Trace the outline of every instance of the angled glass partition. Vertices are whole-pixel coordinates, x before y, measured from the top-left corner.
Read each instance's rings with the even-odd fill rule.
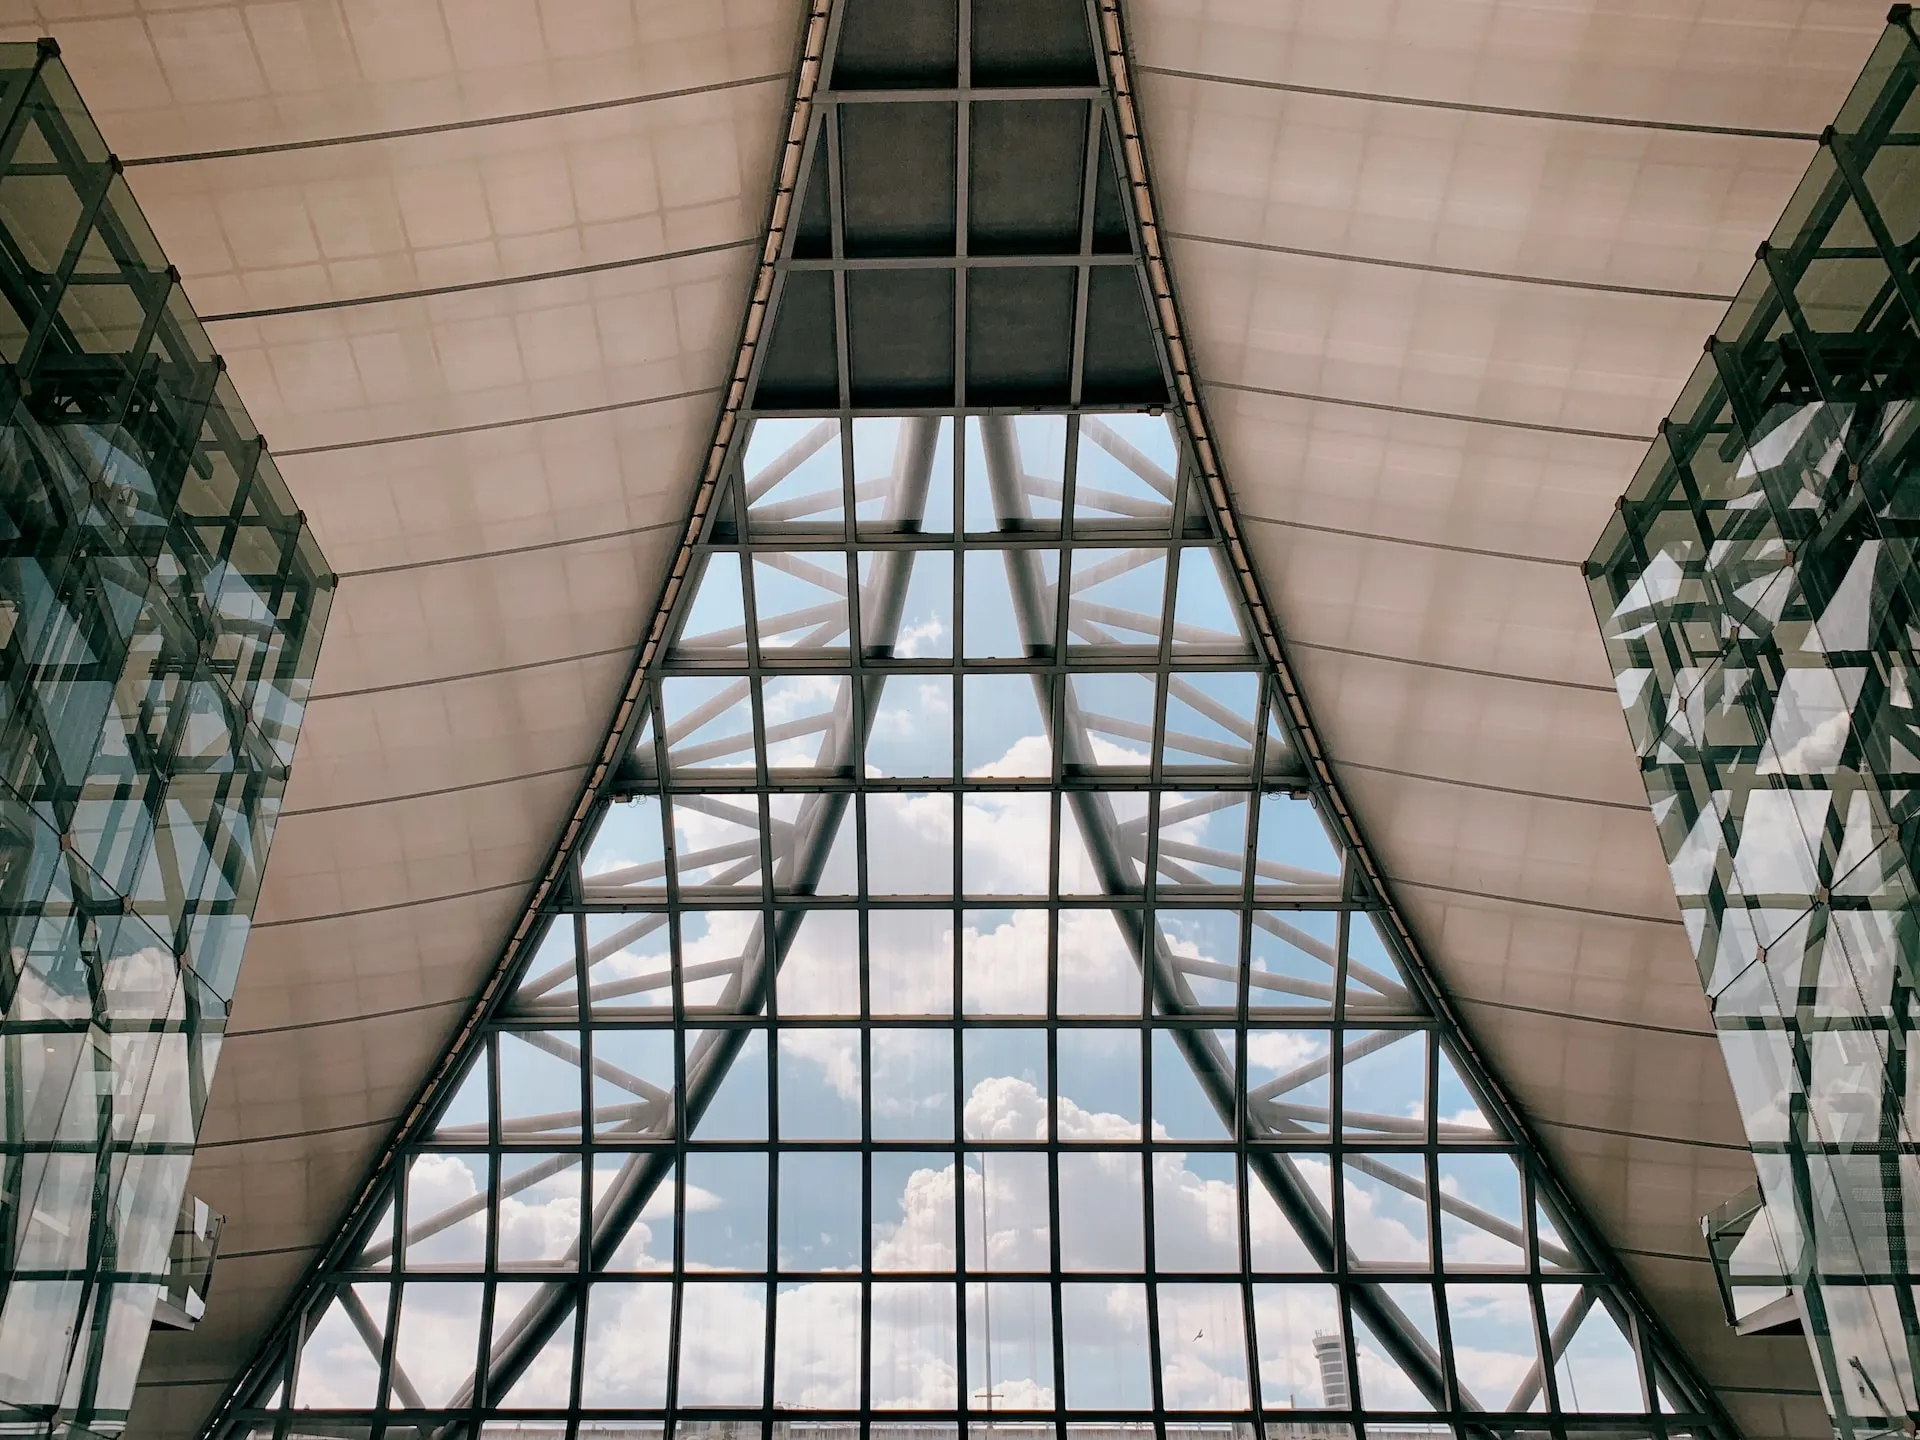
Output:
[[[1907,6],[1897,6],[1888,28],[1588,563],[1587,573],[1648,792],[1754,1156],[1760,1195],[1735,1198],[1707,1222],[1732,1322],[1744,1329],[1793,1325],[1807,1334],[1837,1432],[1863,1436],[1914,1428],[1920,1183],[1915,1150],[1916,880],[1915,608],[1920,294],[1913,261],[1920,242],[1920,55]]]
[[[1458,1031],[1353,838],[1266,624],[1172,336],[1115,12],[1079,4],[821,3],[801,55],[790,143],[735,388],[629,698],[513,950],[308,1284],[208,1428],[217,1437],[959,1435],[1351,1437],[1360,1434],[1703,1437],[1733,1432],[1590,1234]]]
[[[85,1436],[122,1433],[155,1305],[178,1278],[171,1254],[187,1176],[335,582],[51,44],[0,46],[0,923],[7,933],[0,963],[0,1435]]]

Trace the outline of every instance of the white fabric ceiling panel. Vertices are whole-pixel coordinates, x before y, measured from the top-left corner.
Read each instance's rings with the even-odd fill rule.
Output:
[[[313,497],[328,559],[342,574],[410,566],[511,549],[528,549],[662,523],[683,498],[680,477],[694,473],[704,451],[715,402],[709,394],[523,424],[506,425],[385,445],[374,464],[363,446],[316,451],[281,458],[281,469],[296,494]]]
[[[353,806],[399,795],[416,794],[579,768],[584,762],[579,738],[604,721],[607,699],[625,678],[630,654],[623,648],[587,659],[486,673],[464,680],[372,690],[345,697],[321,697],[310,709],[320,720],[314,742],[303,750],[288,792],[288,817],[307,813],[310,794],[316,808]]]
[[[1666,411],[1723,310],[1721,302],[1582,290],[1470,276],[1365,265],[1335,258],[1253,250],[1190,238],[1169,246],[1189,322],[1205,354],[1203,376],[1215,384],[1618,435],[1646,436]]]
[[[32,17],[10,25],[8,39],[50,32],[60,40],[80,88],[118,152],[129,159],[304,143],[431,126],[497,121],[552,109],[627,102],[638,96],[785,73],[792,62],[796,14],[789,0],[723,0],[695,6],[624,0],[327,0],[295,5],[273,0],[234,0],[189,6],[142,0],[32,0]]]
[[[1643,811],[1646,799],[1632,755],[1619,745],[1620,706],[1613,690],[1512,680],[1356,655],[1335,656],[1303,646],[1295,662],[1318,718],[1345,738],[1335,755],[1342,765],[1401,775],[1424,776],[1497,789],[1571,796],[1597,804]]]
[[[1344,778],[1388,874],[1467,893],[1521,898],[1539,905],[1571,906],[1608,913],[1663,918],[1675,909],[1670,879],[1657,844],[1647,844],[1652,822],[1644,811],[1586,805],[1571,801],[1355,770]]]
[[[1738,287],[1748,261],[1741,242],[1769,228],[1805,164],[1804,143],[1780,138],[1565,123],[1526,115],[1386,105],[1352,96],[1211,83],[1169,75],[1156,80],[1156,153],[1166,158],[1157,177],[1164,202],[1215,242],[1330,252],[1395,265],[1444,268],[1726,297]]]
[[[222,1056],[223,1086],[233,1103],[209,1114],[204,1138],[240,1150],[255,1149],[257,1136],[272,1139],[315,1132],[389,1126],[419,1083],[409,1031],[422,1028],[418,1015],[405,1013],[361,1019],[352,1024],[300,1028],[228,1038]],[[256,1246],[316,1239],[305,1219],[281,1214],[251,1228],[250,1243]]]
[[[1794,131],[1811,140],[1832,117],[1886,16],[1875,0],[1503,0],[1150,0],[1129,10],[1135,46],[1145,66],[1456,105],[1542,111],[1553,117],[1613,117],[1665,124]]]
[[[453,1010],[470,1002],[475,953],[494,941],[520,897],[513,887],[409,907],[419,915],[367,911],[256,929],[249,958],[267,962],[243,973],[243,1013],[231,1028],[234,1035],[263,1033],[306,1025],[336,1025],[366,1014],[413,1013],[423,1030],[450,1027]],[[216,1076],[216,1103],[225,1095]]]
[[[1365,534],[1314,532],[1252,523],[1247,528],[1258,566],[1290,640],[1302,646],[1334,647],[1468,670],[1613,689],[1581,574],[1569,564],[1541,564],[1532,558],[1378,541]],[[1220,422],[1227,464],[1244,455],[1230,479],[1255,513],[1263,507],[1265,462],[1256,446],[1241,443],[1232,425]]]
[[[1744,1146],[1687,1144],[1646,1136],[1623,1136],[1550,1123],[1542,1127],[1573,1183],[1578,1184],[1600,1223],[1613,1230],[1632,1233],[1636,1243],[1622,1248],[1627,1255],[1671,1255],[1694,1267],[1694,1282],[1708,1281],[1705,1259],[1698,1255],[1698,1219],[1684,1220],[1688,1208],[1712,1208],[1714,1196],[1738,1193],[1753,1167]],[[1714,1327],[1702,1327],[1703,1337],[1719,1330],[1736,1339],[1717,1315]]]
[[[273,865],[264,882],[257,914],[262,921],[294,922],[316,916],[384,908],[530,881],[553,840],[552,834],[528,833],[527,816],[558,813],[579,783],[574,773],[563,772],[339,808],[304,812],[292,817],[276,837]]]
[[[1583,1016],[1506,1011],[1488,1034],[1487,1043],[1510,1073],[1525,1077],[1520,1086],[1523,1102],[1555,1117],[1556,1124],[1620,1135],[1717,1142],[1733,1111],[1731,1090],[1715,1038],[1710,1034],[1599,1020]]]
[[[1599,1019],[1633,1018],[1682,1030],[1705,1031],[1710,1025],[1706,1004],[1690,967],[1675,958],[1691,954],[1677,921],[1658,921],[1525,904],[1437,889],[1402,881],[1400,899],[1417,929],[1449,954],[1472,955],[1472,965],[1458,968],[1448,976],[1455,998],[1478,1005],[1583,1014]],[[1488,1014],[1487,1024],[1501,1023],[1498,1015]]]
[[[639,617],[657,599],[662,559],[672,548],[672,534],[665,520],[657,530],[528,551],[509,551],[462,563],[367,572],[343,580],[337,596],[317,684],[322,694],[456,677],[590,654],[637,642]]]
[[[782,78],[515,124],[441,131],[358,145],[339,145],[137,169],[143,208],[169,254],[186,253],[196,266],[182,275],[204,317],[497,281],[583,266],[631,264],[636,257],[737,242],[765,217],[764,175],[744,167],[759,156],[786,100]]]
[[[1619,492],[1619,476],[1640,462],[1644,442],[1512,427],[1217,387],[1209,392],[1209,410],[1216,424],[1232,428],[1242,447],[1253,446],[1261,461],[1256,474],[1235,482],[1242,515],[1292,526],[1374,534],[1439,545],[1576,562],[1584,558]]]
[[[277,449],[292,450],[507,422],[679,395],[712,387],[735,347],[751,255],[742,247],[636,264],[628,267],[438,295],[216,323],[208,327],[261,431]]]
[[[1337,771],[1441,978],[1601,1227],[1751,1436],[1815,1436],[1827,1428],[1803,1341],[1743,1340],[1725,1326],[1699,1235],[1699,1216],[1753,1183],[1751,1164],[1578,568],[1881,28],[1884,8],[1851,0],[1136,0],[1130,10],[1147,136],[1179,291],[1210,413],[1257,561]]]

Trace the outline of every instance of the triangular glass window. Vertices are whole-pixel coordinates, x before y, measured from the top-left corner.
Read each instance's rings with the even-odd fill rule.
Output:
[[[1133,234],[1107,47],[1075,0],[947,0],[851,0],[835,33],[854,80],[803,97],[798,242],[778,248],[764,338],[718,466],[608,771],[491,1009],[463,1043],[464,1081],[403,1143],[365,1209],[399,1208],[305,1291],[295,1417],[325,1402],[425,1433],[471,1434],[496,1413],[604,1435],[901,1425],[933,1440],[964,1424],[1310,1423],[1318,1436],[1396,1414],[1480,1434],[1487,1412],[1588,1408],[1654,1333],[1572,1237],[1587,1232],[1468,1056],[1334,807],[1250,603],[1243,556],[1168,380]],[[1669,1422],[1633,1398],[1628,1430],[1714,1430],[1693,1394]],[[1541,1372],[1554,1291],[1590,1297]],[[1061,205],[1020,178],[1019,154],[1060,157]],[[958,36],[973,37],[971,90],[956,90]],[[959,258],[959,234],[985,238],[991,262]],[[386,1344],[387,1288],[399,1290],[395,1344]],[[229,1413],[252,1425],[264,1382]]]

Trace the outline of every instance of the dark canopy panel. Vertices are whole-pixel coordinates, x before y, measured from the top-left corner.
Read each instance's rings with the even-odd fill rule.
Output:
[[[1080,0],[994,0],[971,7],[965,56],[955,4],[848,5],[824,87],[769,346],[754,395],[756,406],[775,411],[1009,405],[1164,404],[1168,393],[1124,207],[1096,52]]]

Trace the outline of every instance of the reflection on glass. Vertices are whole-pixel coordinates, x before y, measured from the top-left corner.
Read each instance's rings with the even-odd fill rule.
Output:
[[[750,525],[755,534],[816,529],[831,533],[840,528],[844,505],[840,425],[832,420],[770,419],[755,426],[747,445],[744,460],[744,489]]]
[[[802,1152],[783,1153],[779,1161],[779,1233],[778,1266],[782,1271],[859,1270],[861,1256],[861,1240],[857,1199],[862,1185],[861,1158],[857,1152]]]
[[[877,1029],[869,1033],[873,1074],[869,1094],[872,1116],[872,1135],[877,1139],[922,1140],[950,1139],[954,1130],[954,1102],[953,1035],[950,1030]]]
[[[1012,910],[972,910],[964,912],[961,936],[963,1008],[968,1015],[1046,1015],[1048,1008],[1048,912],[1035,909]]]
[[[1163,529],[1170,523],[1179,461],[1172,423],[1168,418],[1134,414],[1083,416],[1079,428],[1074,499],[1075,531],[1089,531],[1113,525]]]
[[[953,969],[953,918],[950,910],[874,910],[868,917],[868,979],[870,1012],[875,1015],[946,1015],[952,1013]]]
[[[1065,1359],[1065,1404],[1071,1409],[1145,1410],[1151,1408],[1151,1371],[1147,1332],[1146,1288],[1138,1284],[1071,1282],[1060,1286],[1060,1303]]]

